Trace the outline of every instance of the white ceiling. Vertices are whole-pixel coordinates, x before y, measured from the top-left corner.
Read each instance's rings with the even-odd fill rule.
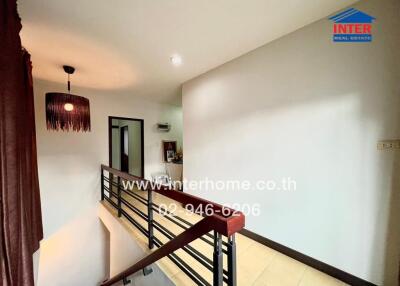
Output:
[[[34,77],[57,82],[65,82],[66,78],[60,66],[67,64],[75,66],[77,70],[72,79],[73,85],[102,90],[109,90],[110,94],[123,92],[157,101],[180,104],[180,85],[190,79],[228,61],[356,2],[356,0],[82,0],[78,1],[66,0],[19,0],[19,10],[23,25],[21,36],[23,44],[31,53],[34,67]],[[181,54],[184,62],[180,67],[171,66],[170,56],[175,53]]]

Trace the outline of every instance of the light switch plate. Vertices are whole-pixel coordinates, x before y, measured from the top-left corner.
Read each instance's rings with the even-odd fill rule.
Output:
[[[400,149],[400,140],[386,140],[382,141],[379,141],[377,145],[377,149],[380,150],[398,149]]]

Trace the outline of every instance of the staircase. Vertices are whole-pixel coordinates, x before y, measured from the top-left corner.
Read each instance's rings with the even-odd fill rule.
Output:
[[[193,285],[213,286],[236,286],[236,255],[235,234],[244,227],[244,217],[242,213],[180,191],[172,190],[164,186],[154,186],[144,179],[121,172],[102,164],[101,169],[101,198],[104,204],[115,211],[118,217],[123,218],[141,234],[144,239],[149,250],[146,256],[120,273],[101,283],[102,286],[122,284],[128,284],[128,277],[140,271],[149,274],[150,264],[163,262],[167,259],[176,266]],[[135,187],[126,187],[130,183],[136,183]],[[186,286],[190,284],[186,282],[181,283]],[[174,281],[177,286],[180,281]]]

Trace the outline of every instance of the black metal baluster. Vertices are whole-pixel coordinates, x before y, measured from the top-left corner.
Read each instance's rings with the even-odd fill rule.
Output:
[[[222,286],[223,284],[223,263],[222,242],[222,235],[215,231],[214,232],[214,243],[213,264],[213,268],[214,266],[213,275],[213,286]]]
[[[118,213],[118,217],[121,217],[122,216],[121,201],[121,188],[120,183],[121,179],[122,178],[118,177],[117,182],[117,193],[118,199],[117,197]]]
[[[237,285],[237,281],[236,260],[236,248],[235,235],[233,235],[228,238],[228,244],[227,248],[228,254],[227,253],[228,273],[228,286],[235,286]]]
[[[109,178],[108,176],[109,182],[108,181],[109,187],[109,198],[112,199],[113,195],[113,187],[112,189],[114,182],[115,184],[114,180],[114,176],[110,171],[109,173]]]
[[[131,281],[132,280],[128,279],[128,277],[127,277],[123,278],[123,279],[122,283],[123,281],[123,285],[127,285],[131,283]]]
[[[154,245],[154,240],[153,213],[153,207],[152,192],[151,187],[148,191],[148,203],[147,201],[148,207],[148,233],[149,245],[149,249],[153,249]]]

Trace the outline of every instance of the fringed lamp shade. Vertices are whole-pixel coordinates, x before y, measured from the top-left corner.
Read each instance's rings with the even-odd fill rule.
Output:
[[[46,115],[47,129],[54,130],[70,131],[70,130],[78,132],[81,131],[90,131],[91,127],[90,118],[90,109],[89,100],[83,97],[71,94],[65,93],[49,92],[51,93],[46,93]]]
[[[70,81],[70,75],[74,73],[75,69],[74,67],[64,65],[63,68],[68,75],[68,81],[67,83],[68,93],[54,92],[46,93],[46,121],[48,130],[76,131],[77,132],[81,131],[85,132],[91,130],[90,115],[90,107],[88,99],[80,96],[74,95],[70,93],[71,88]]]

